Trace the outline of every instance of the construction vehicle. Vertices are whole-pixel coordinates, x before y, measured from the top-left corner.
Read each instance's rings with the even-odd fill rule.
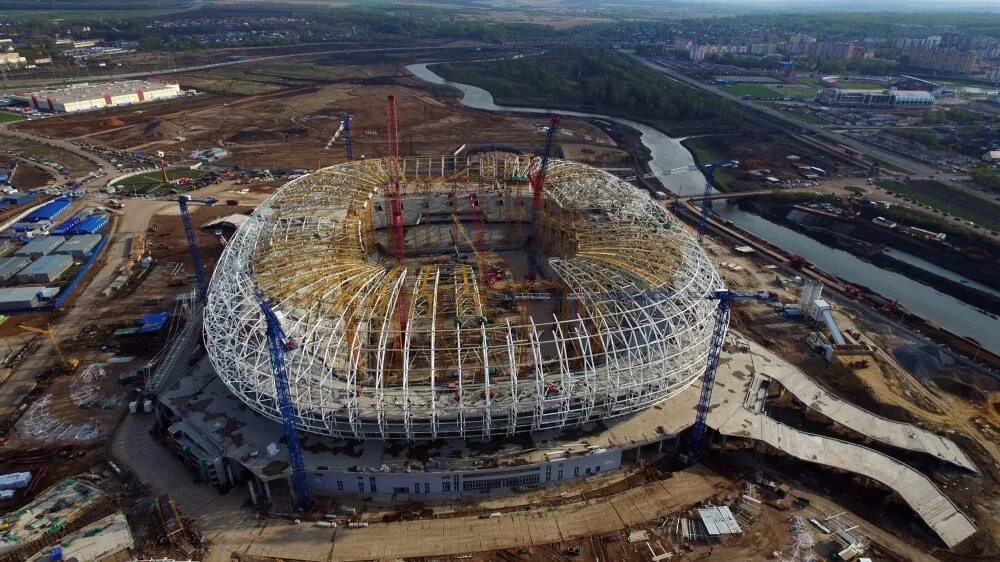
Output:
[[[19,325],[23,330],[34,333],[44,335],[50,340],[63,368],[64,372],[69,373],[74,372],[80,363],[79,359],[65,356],[60,347],[51,325],[49,325],[44,329],[23,325]]]

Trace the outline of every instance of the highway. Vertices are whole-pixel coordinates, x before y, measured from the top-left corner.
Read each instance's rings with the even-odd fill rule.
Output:
[[[712,85],[701,82],[651,60],[629,54],[637,61],[649,68],[667,76],[672,79],[725,98],[755,114],[769,117],[769,123],[788,133],[806,133],[851,148],[902,170],[915,178],[925,178],[947,173],[934,167],[828,130],[823,127],[803,122],[774,109],[741,98]],[[982,192],[976,188],[943,178],[937,178],[938,182],[979,197],[983,197]]]

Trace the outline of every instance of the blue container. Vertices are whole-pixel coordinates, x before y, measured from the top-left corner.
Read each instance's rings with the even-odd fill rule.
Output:
[[[64,221],[49,232],[53,235],[62,236],[69,234],[79,225],[84,221],[86,217],[81,215],[77,215]]]
[[[63,554],[62,550],[61,545],[57,545],[52,548],[50,552],[50,562],[59,562],[63,560]]]

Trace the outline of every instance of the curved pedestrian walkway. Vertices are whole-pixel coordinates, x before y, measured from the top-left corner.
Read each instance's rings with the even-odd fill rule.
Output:
[[[763,414],[742,409],[718,428],[719,432],[725,435],[754,439],[762,441],[783,452],[800,459],[864,475],[885,485],[900,495],[904,500],[950,548],[962,542],[976,532],[976,527],[927,477],[905,464],[886,455],[859,445],[800,431],[782,424]]]
[[[854,431],[877,441],[904,449],[927,454],[973,472],[978,472],[976,467],[966,454],[951,440],[911,424],[887,419],[841,399],[826,391],[800,369],[780,359],[768,350],[752,344],[752,352],[765,362],[757,365],[762,373],[778,382],[804,404],[832,420]]]

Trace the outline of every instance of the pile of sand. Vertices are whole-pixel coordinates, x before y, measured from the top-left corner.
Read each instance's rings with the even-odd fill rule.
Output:
[[[144,126],[141,135],[143,137],[149,139],[159,140],[172,138],[181,135],[183,131],[179,126],[168,121],[157,120],[148,123]]]
[[[121,120],[117,118],[110,118],[103,121],[101,125],[106,128],[117,128],[121,127],[126,126],[126,123]]]

